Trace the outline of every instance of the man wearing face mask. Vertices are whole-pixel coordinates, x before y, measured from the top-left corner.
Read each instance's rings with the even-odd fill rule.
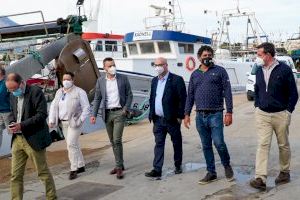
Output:
[[[186,89],[184,81],[182,77],[174,74],[168,71],[168,67],[167,60],[161,57],[156,59],[154,63],[155,70],[158,76],[152,79],[150,99],[149,98],[150,107],[149,118],[150,122],[153,121],[153,133],[155,138],[155,142],[153,166],[153,170],[145,173],[145,177],[157,178],[161,177],[163,163],[164,161],[164,153],[165,141],[167,133],[169,133],[173,144],[174,154],[174,165],[175,169],[173,173],[178,174],[182,173],[182,146],[181,123],[184,116],[184,108],[186,97]]]
[[[63,88],[57,90],[55,97],[51,104],[49,112],[49,127],[51,128],[59,126],[62,127],[63,132],[66,143],[67,143],[68,155],[70,163],[70,170],[69,179],[71,180],[77,178],[77,174],[80,173],[85,172],[85,164],[82,152],[80,148],[79,137],[81,133],[81,129],[82,125],[85,120],[90,114],[90,107],[88,99],[86,92],[82,89],[74,85],[74,75],[72,72],[68,72],[63,75]]]
[[[130,84],[128,78],[124,75],[117,73],[115,63],[113,59],[108,57],[103,60],[103,66],[107,76],[103,76],[98,79],[95,88],[95,95],[93,103],[93,107],[92,116],[90,119],[91,124],[95,124],[98,113],[102,118],[106,125],[106,129],[112,146],[115,159],[115,166],[110,172],[111,176],[112,175],[116,174],[117,179],[122,179],[124,176],[123,171],[125,170],[123,157],[123,153],[122,136],[126,118],[127,110],[131,105],[133,97]]]
[[[275,54],[275,48],[273,44],[267,42],[257,46],[257,64],[261,66],[256,73],[255,96],[255,119],[258,136],[258,147],[256,155],[256,161],[255,178],[250,181],[250,185],[255,188],[263,190],[266,190],[267,169],[268,157],[272,139],[273,132],[275,132],[279,149],[280,171],[279,175],[275,180],[276,185],[287,183],[290,181],[290,166],[291,152],[288,138],[289,132],[289,127],[291,120],[291,114],[294,110],[298,99],[297,87],[295,81],[291,68],[282,62],[278,61],[274,58]]]
[[[55,186],[53,178],[47,165],[46,156],[46,147],[52,143],[46,120],[47,116],[47,103],[44,95],[42,91],[39,87],[26,85],[19,74],[12,73],[7,76],[6,85],[8,89],[12,94],[11,98],[10,98],[11,112],[8,118],[10,124],[9,127],[9,131],[13,134],[12,139],[12,145],[11,184],[11,199],[23,199],[23,193],[24,187],[23,182],[23,178],[27,160],[29,158],[32,160],[37,172],[38,176],[45,186],[47,200],[52,200],[57,199]]]
[[[10,112],[9,93],[5,85],[5,70],[0,64],[0,103],[1,101],[0,108],[0,149],[2,144],[3,135],[5,128],[8,128],[8,116]]]
[[[224,125],[228,126],[232,124],[232,107],[233,109],[231,86],[228,75],[225,69],[213,63],[213,49],[209,46],[202,46],[198,51],[198,58],[201,63],[198,69],[193,72],[190,78],[187,101],[185,107],[185,115],[184,124],[188,129],[190,125],[190,114],[194,104],[196,105],[196,127],[201,139],[203,151],[207,167],[207,174],[203,179],[199,180],[199,184],[206,184],[217,180],[217,174],[215,168],[215,162],[212,141],[214,144],[220,157],[225,170],[225,175],[228,181],[232,181],[234,178],[233,170],[230,164],[230,158],[226,144],[224,140]],[[224,103],[224,98],[225,99],[227,112],[223,117]]]

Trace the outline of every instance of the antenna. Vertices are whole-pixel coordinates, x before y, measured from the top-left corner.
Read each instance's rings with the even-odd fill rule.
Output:
[[[84,0],[77,0],[76,7],[77,5],[79,14],[78,14],[80,17],[81,13],[81,7],[83,6],[84,2]]]
[[[162,7],[154,5],[150,5],[151,8],[155,9],[155,16],[160,16],[161,15],[161,11],[165,11],[168,9],[166,7]]]
[[[184,26],[180,5],[179,6],[178,0],[170,0],[172,1],[168,1],[168,3],[166,7],[162,6],[152,5],[149,6],[155,10],[155,16],[150,17],[146,17],[144,20],[145,28],[148,29],[155,29],[159,28],[165,30],[182,31]]]

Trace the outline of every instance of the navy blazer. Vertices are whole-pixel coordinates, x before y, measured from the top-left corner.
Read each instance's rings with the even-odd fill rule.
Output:
[[[275,66],[270,75],[268,84],[268,88],[267,88],[262,68],[260,67],[256,73],[255,96],[255,100],[254,105],[262,110],[266,112],[279,112],[284,110],[288,110],[291,114],[293,112],[297,103],[298,99],[298,95],[297,86],[291,68],[284,63],[279,61],[279,65]]]
[[[172,73],[169,73],[169,75],[166,83],[162,100],[162,104],[163,108],[164,116],[168,121],[174,121],[178,119],[183,119],[184,117],[184,110],[187,94],[186,90],[185,83],[182,77]],[[157,117],[155,113],[155,104],[156,92],[158,81],[158,77],[156,77],[152,79],[151,88],[151,92],[149,102],[150,106],[149,119],[151,121],[156,119]]]

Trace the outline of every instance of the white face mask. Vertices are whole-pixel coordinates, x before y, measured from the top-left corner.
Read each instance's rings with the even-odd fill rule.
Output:
[[[65,80],[64,79],[63,84],[64,88],[67,89],[71,88],[73,85],[73,81]]]
[[[255,63],[259,66],[264,66],[265,64],[264,60],[262,58],[258,57],[257,56]]]
[[[158,75],[160,75],[164,72],[164,68],[161,66],[157,66],[155,67],[155,71],[156,71]]]
[[[108,71],[109,74],[114,75],[116,74],[116,68],[117,67],[113,66],[109,68]]]

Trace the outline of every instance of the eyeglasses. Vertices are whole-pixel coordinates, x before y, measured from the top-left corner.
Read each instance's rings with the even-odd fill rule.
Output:
[[[66,93],[63,93],[61,100],[64,101],[65,99]]]
[[[156,67],[161,66],[165,66],[167,64],[164,63],[162,64],[155,64],[152,66]]]

